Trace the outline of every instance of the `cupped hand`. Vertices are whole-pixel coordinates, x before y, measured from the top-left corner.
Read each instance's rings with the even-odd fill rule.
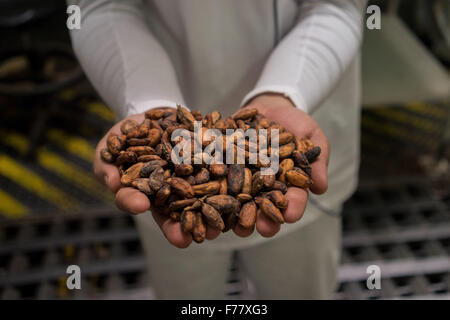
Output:
[[[143,213],[151,209],[153,217],[161,229],[161,230],[169,242],[176,247],[181,248],[187,248],[193,241],[191,234],[183,232],[180,222],[176,222],[164,215],[154,208],[151,208],[151,202],[145,194],[133,188],[127,187],[122,187],[120,181],[120,175],[117,167],[113,164],[107,163],[101,159],[100,152],[103,148],[106,148],[106,139],[111,134],[121,134],[120,129],[121,123],[127,119],[132,119],[140,123],[144,120],[145,116],[143,113],[128,117],[114,125],[99,142],[96,149],[93,166],[95,176],[115,194],[115,202],[118,208],[133,215]],[[211,240],[217,237],[220,233],[220,231],[207,227],[206,239]]]
[[[313,143],[321,148],[321,155],[311,164],[313,184],[310,189],[314,194],[322,194],[326,191],[328,186],[327,179],[327,170],[329,158],[329,146],[328,141],[324,133],[315,121],[303,111],[295,107],[290,100],[278,94],[265,94],[255,97],[245,108],[256,108],[262,114],[269,119],[278,123],[297,137],[310,139]],[[286,196],[289,201],[288,207],[283,213],[285,222],[289,223],[293,223],[301,219],[305,210],[308,197],[308,190],[295,187],[289,187]],[[273,237],[280,229],[280,224],[275,223],[264,215],[258,212],[256,224],[256,229],[263,237]],[[246,237],[252,234],[254,230],[245,229],[238,225],[232,230],[239,236]]]

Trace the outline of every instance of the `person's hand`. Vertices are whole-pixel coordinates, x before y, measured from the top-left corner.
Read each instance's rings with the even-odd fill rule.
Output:
[[[256,108],[262,114],[269,119],[278,123],[299,138],[309,138],[313,143],[321,148],[321,153],[317,160],[311,164],[313,185],[312,184],[311,191],[316,194],[323,194],[327,189],[327,169],[329,157],[329,148],[328,141],[324,133],[315,121],[303,111],[295,107],[290,100],[278,94],[264,94],[256,97],[247,104],[246,108]],[[288,207],[283,214],[286,223],[293,223],[302,218],[306,205],[308,197],[308,191],[300,188],[290,187],[286,193],[289,203]],[[272,221],[263,214],[258,214],[256,225],[256,229],[263,237],[273,237],[280,229],[280,225]],[[245,229],[238,225],[232,230],[239,236],[246,237],[252,234],[254,230]]]
[[[100,158],[100,151],[106,147],[106,139],[111,133],[120,134],[120,128],[121,124],[124,119],[113,126],[100,141],[96,148],[93,167],[95,176],[115,194],[115,202],[118,208],[126,212],[133,214],[139,214],[151,210],[153,216],[168,241],[173,245],[180,248],[188,247],[193,241],[191,234],[183,232],[181,226],[181,222],[176,222],[165,216],[153,208],[151,209],[151,205],[150,201],[146,195],[134,188],[128,187],[122,187],[120,183],[120,177],[118,169],[114,164],[107,163]],[[220,233],[220,231],[207,227],[206,239],[211,240],[217,237]],[[126,118],[136,120],[139,124],[143,121],[145,117],[143,113]]]

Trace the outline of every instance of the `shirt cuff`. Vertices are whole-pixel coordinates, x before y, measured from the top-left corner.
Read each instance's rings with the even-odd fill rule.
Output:
[[[307,113],[308,113],[308,109],[305,101],[303,97],[298,90],[292,87],[286,86],[279,86],[273,85],[275,86],[264,86],[255,88],[251,92],[246,95],[241,104],[241,107],[245,106],[249,101],[258,95],[265,93],[276,93],[283,94],[287,98],[289,98],[296,107]]]
[[[135,103],[129,103],[126,109],[127,110],[125,116],[124,114],[124,118],[133,115],[145,112],[145,111],[156,108],[165,107],[169,107],[176,108],[178,103],[184,106],[185,105],[181,102],[176,102],[168,100],[151,100],[147,101],[143,101]]]

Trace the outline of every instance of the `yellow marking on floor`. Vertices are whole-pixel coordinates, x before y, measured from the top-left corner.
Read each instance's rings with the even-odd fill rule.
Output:
[[[406,108],[417,113],[419,113],[427,115],[431,115],[439,118],[444,119],[448,116],[448,112],[443,108],[424,103],[418,102],[414,102],[405,104]]]
[[[54,172],[60,176],[73,183],[85,192],[92,196],[104,201],[112,201],[113,199],[112,193],[110,192],[95,179],[93,175],[84,172],[82,168],[70,163],[65,159],[54,153],[45,149],[40,149],[37,153],[37,158],[40,165],[50,171]]]
[[[66,101],[73,101],[75,98],[76,94],[76,90],[72,89],[65,89],[61,91],[59,95],[59,98]]]
[[[5,154],[0,154],[0,174],[6,177],[22,187],[37,195],[43,199],[53,204],[62,210],[76,209],[80,207],[80,205],[78,201],[45,181],[39,176],[27,168],[18,163],[12,158]]]
[[[439,133],[441,130],[434,122],[430,120],[424,119],[416,115],[413,115],[399,109],[387,108],[378,108],[371,110],[376,114],[384,116],[390,119],[393,119],[399,122],[407,124],[419,129],[435,133]]]
[[[113,111],[104,104],[100,102],[90,102],[83,105],[89,112],[97,115],[105,120],[110,122],[114,122],[115,120],[115,115]]]
[[[390,123],[384,123],[370,118],[366,116],[361,118],[362,125],[366,127],[370,127],[374,131],[380,133],[387,133],[391,135],[399,138],[408,142],[413,141],[413,142],[428,146],[435,144],[431,140],[422,135],[415,134],[409,131],[412,130],[406,130],[395,125]]]
[[[70,153],[79,157],[89,162],[93,162],[93,160],[95,153],[95,148],[87,141],[79,137],[69,135],[61,130],[57,129],[50,129],[47,133],[47,139],[61,148],[64,149]]]
[[[109,202],[113,200],[112,194],[102,185],[95,179],[93,175],[86,173],[84,169],[67,161],[67,160],[55,153],[50,151],[44,147],[40,147],[36,152],[38,164],[49,171],[53,172],[76,185],[89,194],[103,201]],[[16,149],[20,152],[26,151],[28,148],[28,142],[25,136],[15,133],[0,132],[0,140],[5,144]]]
[[[0,189],[0,213],[8,218],[18,218],[22,217],[28,213],[29,209],[25,206],[23,205],[11,195],[5,192]]]

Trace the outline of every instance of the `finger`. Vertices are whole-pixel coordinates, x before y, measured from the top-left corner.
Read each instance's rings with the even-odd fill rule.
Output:
[[[216,238],[220,235],[221,231],[207,226],[206,235],[206,239],[208,240],[212,240]]]
[[[310,139],[313,143],[321,148],[321,152],[319,156],[311,165],[312,172],[311,177],[313,181],[313,184],[310,189],[313,193],[318,194],[322,194],[326,192],[328,188],[328,176],[327,172],[328,168],[329,156],[330,153],[328,141],[325,135],[321,129],[318,126],[312,133]]]
[[[118,191],[120,187],[120,177],[119,172],[116,166],[112,164],[107,163],[101,159],[100,152],[103,148],[106,148],[106,140],[109,135],[114,134],[121,135],[120,127],[123,121],[120,121],[113,126],[99,142],[96,148],[94,157],[93,166],[94,173],[97,178],[100,182],[104,184],[114,193]],[[144,118],[144,114],[139,114],[127,118],[142,122]]]
[[[133,214],[137,214],[142,213],[150,209],[150,202],[147,196],[141,192],[133,188],[120,188],[116,194],[115,198],[115,202],[118,208],[122,210]]]
[[[242,237],[244,238],[249,236],[254,232],[255,226],[254,226],[250,228],[245,228],[238,224],[233,228],[233,231],[237,236]]]
[[[162,224],[161,229],[163,233],[169,242],[173,245],[178,248],[185,248],[189,246],[193,241],[191,233],[185,233],[182,229],[181,223],[172,220],[167,218]]]
[[[280,229],[280,224],[276,223],[265,216],[262,212],[258,210],[256,225],[256,230],[264,237],[271,237],[275,235]]]
[[[283,214],[286,223],[294,223],[302,218],[307,204],[308,195],[308,191],[300,188],[290,187],[285,195],[289,201],[288,207]]]
[[[118,170],[116,166],[109,164],[105,163],[104,161],[99,158],[94,158],[94,173],[98,180],[107,187],[113,192],[115,193],[119,190],[121,186],[120,181],[120,175]]]

